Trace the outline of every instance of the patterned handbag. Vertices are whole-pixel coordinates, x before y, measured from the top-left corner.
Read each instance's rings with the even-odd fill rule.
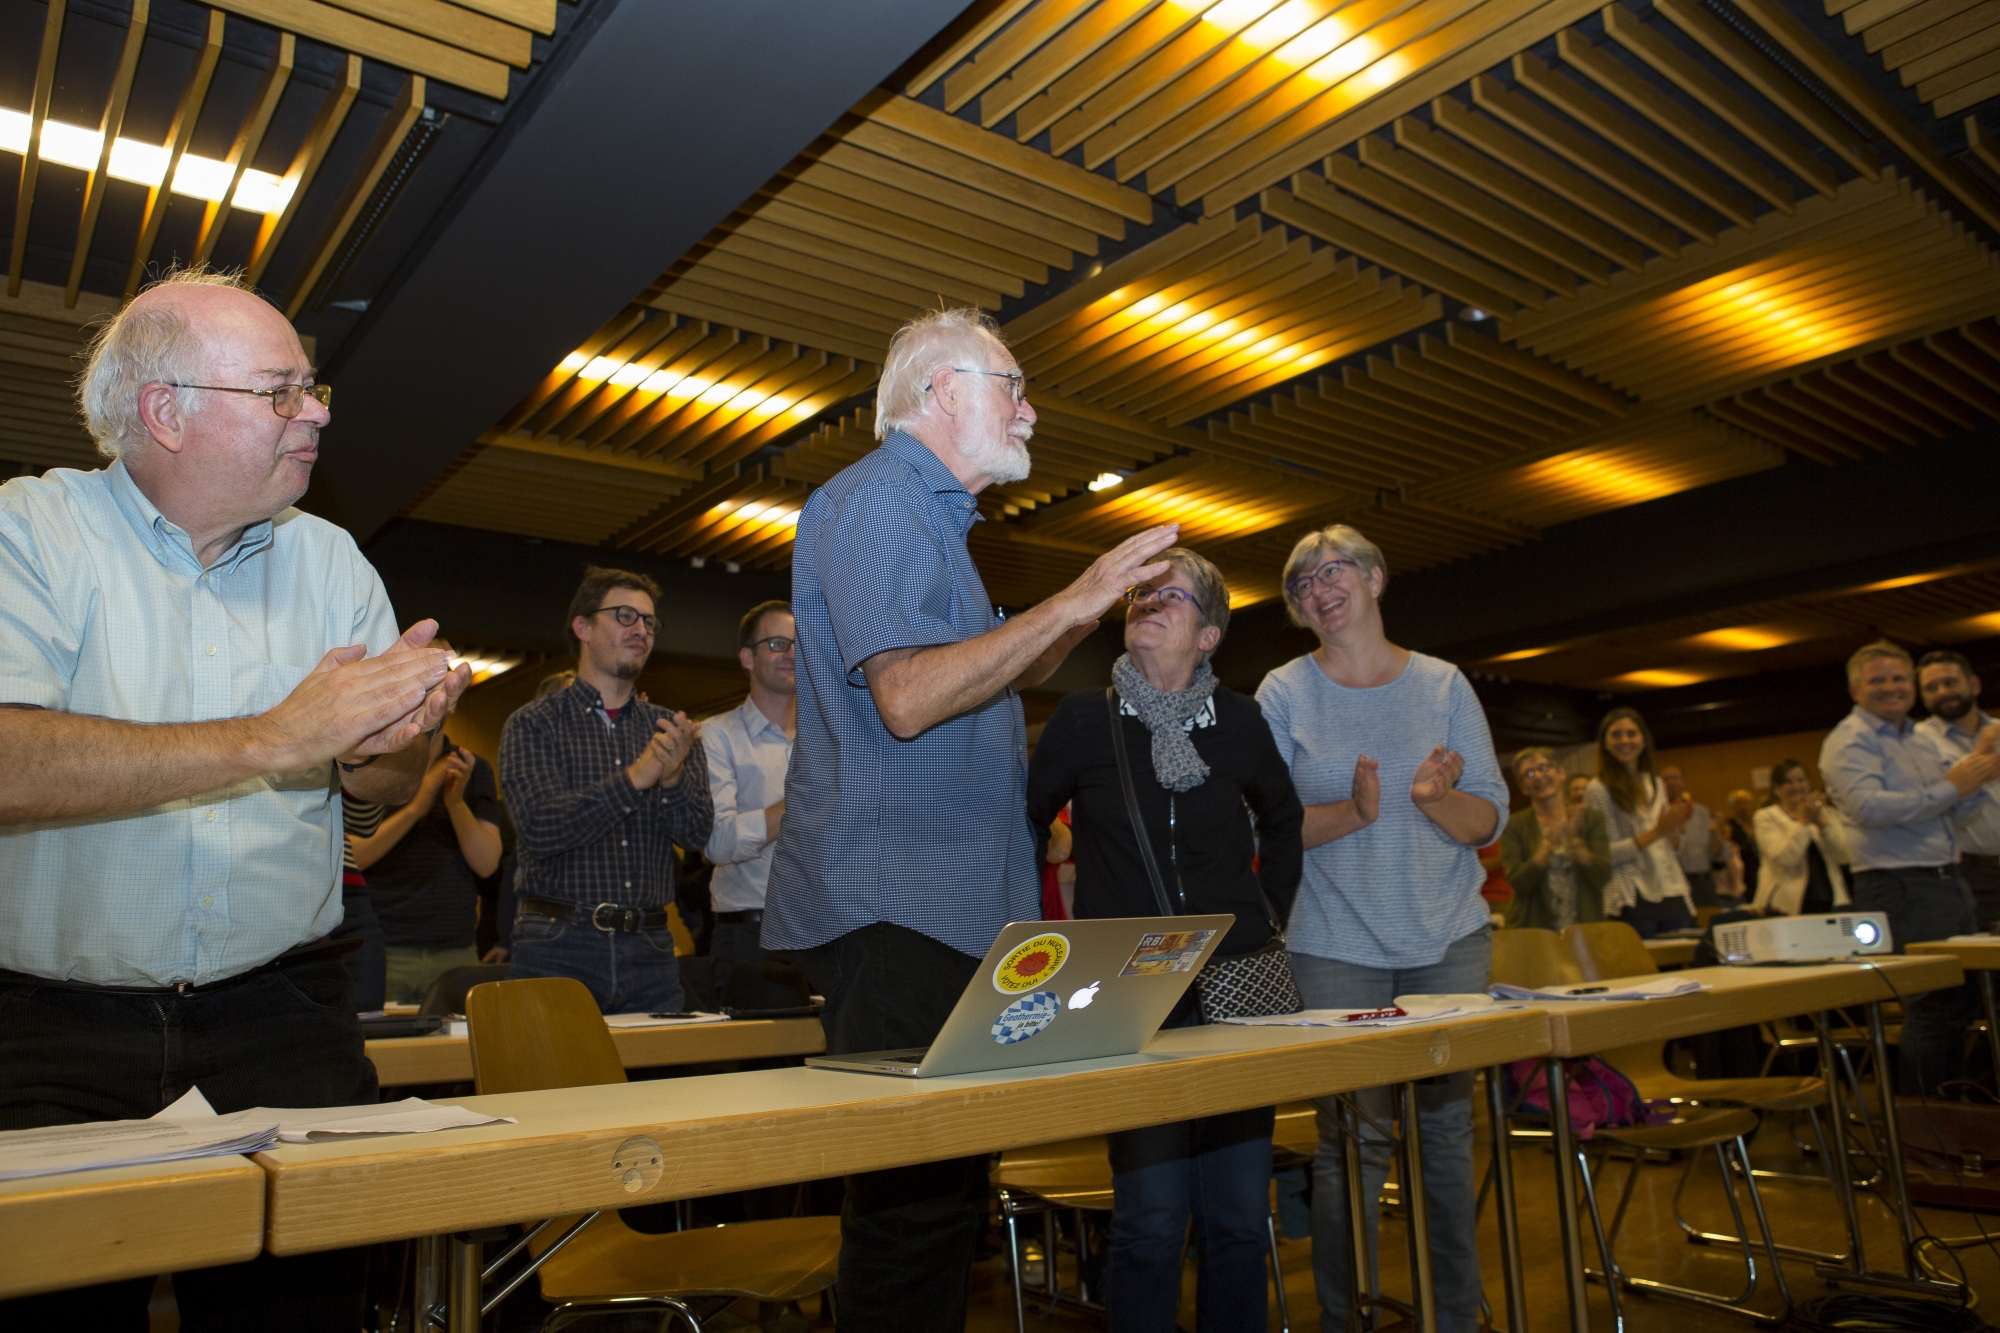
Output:
[[[1229,1018],[1299,1013],[1305,1006],[1289,965],[1284,934],[1259,886],[1259,899],[1274,935],[1256,950],[1226,958],[1211,958],[1194,982],[1203,1021],[1213,1023]],[[1162,916],[1177,915],[1169,899],[1139,806],[1124,736],[1116,688],[1108,686],[1106,694],[1112,740],[1130,822]],[[1177,895],[1183,909],[1186,905],[1185,893],[1177,882]]]

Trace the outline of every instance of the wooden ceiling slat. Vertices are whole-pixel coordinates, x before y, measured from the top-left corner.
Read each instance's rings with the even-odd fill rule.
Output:
[[[1602,12],[1607,33],[1622,46],[1819,192],[1830,198],[1837,187],[1839,176],[1791,133],[1688,54],[1649,27],[1622,3],[1611,3]]]
[[[820,189],[799,179],[784,186],[782,196],[768,207],[784,209],[787,205],[825,216],[858,231],[878,233],[895,243],[890,253],[902,253],[910,245],[976,266],[966,272],[989,282],[982,270],[1041,285],[1049,281],[1049,265],[977,239]],[[919,266],[934,266],[928,255],[920,252]],[[844,227],[843,234],[854,234]]]
[[[851,226],[771,199],[759,213],[738,223],[738,234],[874,276],[921,288],[988,309],[998,309],[1005,296],[1020,296],[1025,289],[1019,278],[911,245],[902,244],[867,229]]]
[[[938,80],[963,63],[990,38],[1035,0],[996,0],[979,19],[918,72],[905,86],[906,94],[912,98],[919,96]]]
[[[1924,345],[1977,382],[1989,388],[2000,387],[2000,366],[1975,343],[1965,337],[1964,331],[1945,331],[1925,339]]]
[[[673,279],[663,290],[672,291],[679,283],[692,280],[713,287],[772,300],[807,311],[825,307],[842,311],[840,318],[863,327],[873,327],[878,319],[898,325],[921,307],[926,295],[920,289],[867,275],[748,238],[731,235],[722,239],[689,274]],[[799,298],[810,298],[815,304],[807,304]]]
[[[1826,404],[1791,383],[1780,383],[1766,387],[1762,392],[1766,398],[1791,412],[1795,419],[1803,421],[1820,430],[1865,446],[1879,453],[1887,453],[1896,442],[1891,436],[1854,417],[1833,410]]]
[[[973,191],[1032,210],[1096,235],[1122,240],[1125,220],[1118,214],[1034,180],[1024,178],[883,123],[865,121],[842,134],[845,142],[876,155],[898,161]]]
[[[313,0],[214,0],[215,6],[328,45],[403,69],[419,76],[435,78],[499,101],[508,94],[508,64],[428,36]],[[464,37],[464,27],[455,22],[442,31]],[[379,4],[381,0],[353,0],[357,8],[364,4]],[[459,10],[466,22],[478,16]],[[437,10],[456,8],[438,3]],[[434,13],[425,23],[437,21]]]
[[[967,53],[971,58],[944,76],[946,110],[956,112],[1089,7],[1094,0],[1038,0],[1010,24],[996,30],[981,47]]]
[[[1610,414],[1534,391],[1533,383],[1517,380],[1503,387],[1499,375],[1483,374],[1490,368],[1426,332],[1419,335],[1416,353],[1401,344],[1393,350],[1398,365],[1410,373],[1482,403],[1506,416],[1548,426],[1569,435],[1582,427],[1600,425],[1611,419]]]
[[[1144,131],[1135,127],[1123,138],[1101,143],[1097,152],[1090,150],[1090,139],[1186,71],[1196,68],[1209,53],[1232,42],[1238,29],[1198,21],[1155,52],[1124,68],[1103,90],[1090,95],[1081,105],[1061,116],[1050,129],[1053,152],[1065,156],[1080,144],[1085,146],[1085,166],[1094,170]]]
[[[1276,395],[1269,404],[1276,419],[1369,445],[1400,461],[1414,462],[1430,468],[1453,469],[1484,461],[1491,453],[1469,441],[1460,433],[1401,412],[1392,402],[1353,394],[1336,379],[1322,376],[1311,391],[1301,386],[1291,398]]]
[[[1969,429],[1978,422],[1978,413],[1949,393],[1938,393],[1933,385],[1886,352],[1879,352],[1856,359],[1850,364],[1862,375],[1877,381],[1901,400],[1904,411],[1942,417],[1962,429]],[[1940,429],[1934,433],[1941,435],[1946,431]]]
[[[552,371],[497,424],[495,429],[501,433],[511,432],[570,382],[574,376],[559,369]],[[645,318],[644,307],[628,306],[595,332],[577,351],[587,358],[600,354],[603,348],[611,346]]]
[[[668,438],[640,440],[633,451],[641,457],[657,457],[695,468],[734,438],[767,420],[773,411],[788,408],[802,385],[817,376],[838,377],[841,358],[834,358],[823,351],[787,346],[794,355],[781,361],[774,355],[748,367],[735,379],[736,393]],[[743,395],[758,395],[759,401],[736,408],[732,398]],[[766,404],[776,398],[782,407],[767,411]]]
[[[927,195],[922,195],[863,176],[823,159],[805,163],[790,179],[895,218],[918,222],[952,235],[964,237],[996,250],[1035,261],[1046,268],[1071,270],[1076,251],[1040,234],[1008,226],[989,216],[946,205]]]
[[[779,337],[866,359],[879,358],[901,320],[887,320],[867,312],[843,308],[773,286],[748,283],[725,274],[714,275],[730,279],[715,286],[685,279],[657,298],[656,305],[695,317],[740,326],[753,326]]]
[[[1379,358],[1369,357],[1366,372],[1353,366],[1343,367],[1343,385],[1351,393],[1377,398],[1397,413],[1421,417],[1456,434],[1491,457],[1501,457],[1541,441],[1537,433],[1482,416],[1475,409],[1428,392],[1429,385],[1411,384],[1411,378]]]
[[[1442,213],[1436,205],[1390,182],[1342,155],[1333,155],[1324,161],[1326,180],[1360,201],[1377,192],[1394,198],[1412,211],[1381,202],[1379,207],[1363,203],[1374,215],[1373,220],[1355,218],[1381,235],[1379,224],[1397,225],[1396,214],[1443,239],[1430,242],[1421,231],[1405,229],[1403,239],[1406,246],[1427,245],[1434,249],[1434,257],[1473,280],[1512,298],[1516,304],[1540,306],[1551,289],[1566,296],[1575,286],[1558,270],[1545,282],[1535,275],[1547,270],[1536,257],[1525,252],[1479,223]],[[1308,182],[1307,198],[1327,208],[1332,192],[1323,192],[1313,176],[1304,173],[1293,180]],[[1502,250],[1525,265],[1531,277],[1481,248]]]
[[[1490,337],[1473,332],[1457,323],[1447,329],[1447,339],[1452,348],[1475,357],[1502,372],[1527,379],[1583,404],[1622,417],[1630,406],[1623,396],[1579,374],[1559,369],[1544,359]]]
[[[849,249],[750,219],[739,224],[739,230],[717,242],[717,248],[788,271],[797,271],[852,289],[877,291],[883,299],[906,301],[917,308],[939,296],[939,288],[915,285],[910,279],[915,276],[899,266]],[[953,283],[969,293],[958,298],[969,304],[978,304],[980,295],[991,299],[986,308],[998,308],[1001,295],[990,289],[980,290]]]
[[[902,192],[930,199],[956,213],[988,218],[1012,233],[1037,236],[1057,247],[1075,253],[1096,255],[1101,237],[1091,228],[970,186],[862,145],[869,127],[864,125],[851,132],[847,139],[815,148],[816,161]]]
[[[619,448],[632,448],[643,458],[664,450],[700,424],[720,414],[734,415],[737,409],[729,408],[730,401],[769,375],[799,360],[804,350],[796,344],[777,341],[762,335],[746,340],[703,370],[703,378],[709,381],[701,393],[679,400],[679,405],[646,434],[619,441]]]
[[[1015,113],[1017,140],[1029,142],[1161,47],[1203,21],[1201,13],[1191,6],[1159,3],[1025,103]],[[1070,145],[1053,148],[1057,156],[1065,156]]]
[[[644,322],[622,338],[597,354],[622,366],[633,365],[650,374],[673,355],[677,346],[689,345],[704,335],[672,315]],[[579,376],[574,382],[576,393],[567,397],[563,408],[539,414],[530,424],[530,435],[558,434],[566,441],[581,432],[627,396],[631,390],[604,379],[589,381]]]
[[[1925,345],[1905,344],[1889,350],[1890,357],[1905,366],[1931,383],[1991,419],[2000,419],[2000,394],[1980,383]]]
[[[1830,448],[1816,433],[1798,431],[1781,422],[1774,421],[1764,412],[1741,400],[1730,400],[1711,404],[1706,409],[1724,420],[1788,448],[1808,459],[1826,466],[1833,466],[1841,456],[1859,456],[1846,451]]]
[[[1849,11],[1843,23],[1849,35],[1861,36],[1864,49],[1871,54],[1879,53],[1887,46],[1932,28],[1968,10],[1982,6],[1982,0],[1900,0],[1891,6],[1876,0],[1859,13]],[[1842,12],[1829,7],[1829,17]]]
[[[599,389],[600,382],[581,379],[575,371],[556,371],[562,380],[556,391],[546,396],[535,409],[526,413],[510,413],[496,429],[504,435],[519,427],[533,438],[549,432]],[[586,358],[584,363],[611,352],[629,337],[628,333],[579,354]],[[670,317],[656,322],[654,327],[663,326],[661,332],[672,332],[677,322]],[[650,327],[635,321],[633,327],[641,330]],[[644,315],[643,308],[633,313]]]
[[[1459,411],[1491,433],[1501,431],[1546,442],[1575,433],[1566,422],[1549,420],[1549,414],[1513,409],[1497,401],[1492,395],[1468,392],[1448,375],[1426,374],[1421,368],[1425,358],[1404,344],[1391,348],[1391,359],[1387,364],[1370,357],[1370,374],[1386,386],[1399,388],[1418,398]]]
[[[1260,210],[1346,250],[1472,305],[1510,317],[1520,303],[1512,295],[1462,272],[1461,267],[1479,264],[1469,256],[1439,257],[1449,253],[1441,242],[1425,241],[1410,228],[1335,190],[1316,177],[1302,173],[1292,178],[1290,191],[1273,186],[1258,197]]]
[[[763,337],[747,337],[735,328],[718,328],[663,369],[682,379],[698,373],[706,379],[704,390],[742,364],[768,350],[770,339]],[[627,416],[607,434],[592,440],[616,452],[626,451],[673,417],[687,400],[669,393],[660,395],[650,403]]]
[[[990,130],[1159,3],[1159,0],[1100,0],[1026,58],[1015,64],[1009,74],[987,88],[980,100],[979,123]],[[1019,136],[1024,143],[1034,135]]]
[[[1798,378],[1791,384],[1801,393],[1817,399],[1837,411],[1863,422],[1909,446],[1916,446],[1927,432],[1913,423],[1913,418],[1889,409],[1875,395],[1858,392],[1847,384],[1833,378],[1831,368]]]

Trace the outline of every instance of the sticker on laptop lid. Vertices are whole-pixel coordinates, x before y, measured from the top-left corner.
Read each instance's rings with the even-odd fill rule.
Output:
[[[1070,951],[1070,943],[1063,934],[1046,933],[1026,940],[1009,951],[994,970],[992,980],[996,989],[1004,994],[1018,994],[1032,990],[1053,978],[1062,968]]]
[[[1136,950],[1120,972],[1119,977],[1159,975],[1192,971],[1197,966],[1204,948],[1217,932],[1213,930],[1149,933],[1143,935]]]
[[[1057,994],[1052,991],[1041,991],[1020,998],[1005,1008],[991,1025],[991,1037],[996,1044],[1009,1045],[1030,1039],[1045,1030],[1059,1014],[1062,1006]]]

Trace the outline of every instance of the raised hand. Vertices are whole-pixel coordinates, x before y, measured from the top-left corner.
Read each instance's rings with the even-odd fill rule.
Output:
[[[700,735],[700,724],[688,721],[684,713],[677,713],[656,721],[656,732],[639,758],[627,769],[628,777],[636,790],[646,790],[660,783],[672,784],[679,781],[686,761]]]
[[[1664,837],[1677,833],[1683,828],[1693,811],[1693,801],[1691,795],[1684,793],[1679,799],[1668,804],[1663,810],[1654,830],[1656,835]]]
[[[1169,524],[1146,530],[1124,541],[1101,556],[1073,583],[1057,596],[1071,605],[1073,624],[1079,625],[1096,620],[1122,597],[1126,589],[1156,577],[1172,567],[1153,558],[1173,545],[1179,536],[1179,524]]]
[[[469,679],[469,670],[450,671],[447,653],[428,647],[436,629],[435,621],[422,621],[405,634],[391,650],[369,659],[363,644],[332,649],[283,701],[259,717],[270,754],[270,772],[302,768],[338,757],[352,758],[401,750],[443,716]],[[438,699],[433,720],[431,699]]]
[[[1380,799],[1379,763],[1362,753],[1357,759],[1352,781],[1352,798],[1357,814],[1364,825],[1371,824],[1378,818]]]
[[[473,769],[473,759],[463,748],[453,747],[444,754],[436,768],[442,775],[441,795],[448,806],[463,804],[467,782]]]
[[[1418,766],[1412,780],[1410,795],[1414,804],[1427,805],[1440,800],[1453,789],[1458,778],[1463,773],[1464,761],[1459,754],[1439,744]]]

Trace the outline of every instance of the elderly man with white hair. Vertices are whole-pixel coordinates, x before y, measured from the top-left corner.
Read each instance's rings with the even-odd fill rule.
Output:
[[[416,792],[435,733],[470,678],[431,645],[437,626],[425,620],[399,636],[382,582],[346,532],[290,507],[306,491],[330,399],[288,321],[231,275],[177,271],[133,299],[94,339],[78,393],[107,468],[53,471],[0,487],[0,896],[0,1129],[149,1117],[196,1087],[217,1110],[373,1102],[377,1086],[355,1018],[353,988],[328,936],[341,921],[342,786],[373,801],[404,802]],[[364,1251],[342,1251],[176,1274],[182,1328],[354,1329],[360,1323]],[[145,1330],[150,1277],[0,1305],[11,1326]]]
[[[879,447],[813,494],[799,521],[792,571],[798,718],[782,826],[767,887],[762,946],[795,953],[826,1004],[827,1049],[834,1054],[919,1047],[933,1040],[1003,924],[1039,916],[1039,864],[1025,812],[1026,741],[1018,689],[1043,682],[1126,589],[1168,570],[1154,558],[1174,543],[1178,526],[1157,527],[1124,541],[1049,600],[1004,621],[989,600],[966,546],[981,489],[1026,478],[1034,420],[1021,371],[989,318],[973,309],[926,314],[892,339],[877,399]],[[956,1330],[965,1325],[970,1268],[987,1196],[983,1159],[971,1158],[849,1177],[837,1304],[842,1328]]]

